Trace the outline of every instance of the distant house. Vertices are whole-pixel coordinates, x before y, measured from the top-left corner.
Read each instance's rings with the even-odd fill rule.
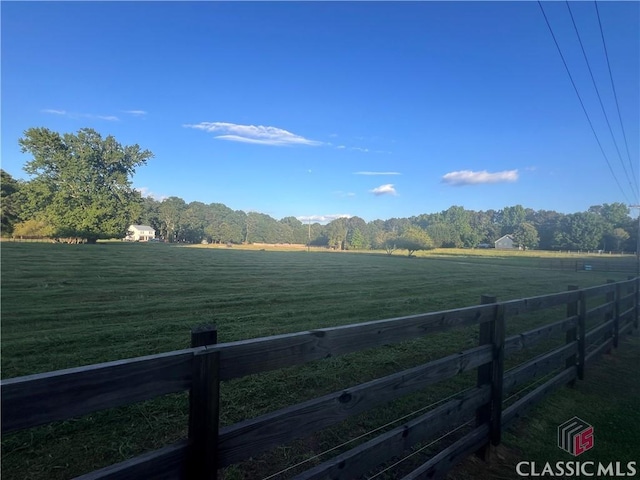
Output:
[[[155,230],[151,226],[145,225],[130,225],[127,232],[127,235],[124,240],[127,241],[132,241],[143,242],[151,240],[155,238]]]
[[[518,247],[515,240],[512,235],[507,234],[503,236],[494,242],[496,249],[517,249]]]

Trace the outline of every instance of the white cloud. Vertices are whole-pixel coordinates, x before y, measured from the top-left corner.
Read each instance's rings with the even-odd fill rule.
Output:
[[[397,172],[383,172],[363,171],[358,171],[360,172],[355,172],[352,174],[359,175],[373,176],[384,175],[401,175],[401,173]]]
[[[300,145],[317,146],[322,145],[322,142],[311,140],[276,127],[268,126],[243,125],[221,122],[202,122],[198,124],[185,124],[184,127],[197,129],[212,133],[218,133],[215,138],[224,140],[265,145],[281,146]]]
[[[395,189],[393,184],[385,184],[368,191],[372,193],[377,196],[386,195],[393,195],[393,196],[397,195],[397,191]]]
[[[141,196],[145,198],[151,198],[157,201],[162,201],[169,197],[165,195],[159,195],[153,192],[147,187],[138,187],[140,188],[135,188],[136,191],[140,192]]]
[[[484,184],[489,184],[509,182],[514,182],[518,180],[518,170],[512,170],[490,173],[485,170],[476,172],[468,170],[464,170],[460,171],[456,171],[445,174],[442,178],[442,182],[454,186],[458,186]]]
[[[339,149],[346,149],[346,146],[342,145],[340,145],[335,148]]]
[[[359,151],[367,153],[369,152],[369,150],[368,148],[356,147],[351,147],[351,150]]]
[[[302,222],[308,222],[327,223],[339,218],[350,218],[354,215],[348,214],[332,214],[328,215],[321,215],[301,216],[295,217]]]
[[[126,110],[128,111],[124,111],[124,113],[139,117],[147,115],[148,112],[147,112],[143,110]]]
[[[98,115],[86,113],[69,112],[65,110],[45,109],[41,112],[52,114],[65,116],[73,119],[84,118],[97,119],[109,121],[119,121],[119,117],[112,115]]]

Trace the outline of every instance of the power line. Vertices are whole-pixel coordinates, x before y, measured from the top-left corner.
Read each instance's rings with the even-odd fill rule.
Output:
[[[635,195],[636,199],[638,198],[638,191],[636,185],[631,183],[631,179],[627,170],[615,137],[598,88],[582,41],[568,0],[565,0],[581,49],[595,90],[604,116],[610,133],[612,138],[626,178],[631,189],[632,195]]]
[[[542,6],[540,0],[538,0],[538,4],[541,10],[552,37],[557,48],[570,80],[590,127],[593,134],[610,171],[618,187],[629,204],[630,202],[628,197],[622,187],[613,169],[598,137],[577,88],[561,50],[554,33]]]
[[[627,155],[633,178],[638,186],[638,178],[634,171],[626,135],[622,119],[617,95],[611,69],[609,58],[603,31],[602,25],[596,0],[594,0],[594,3],[597,15],[600,31],[608,67],[609,75],[616,105],[619,119],[621,127],[626,148]]]

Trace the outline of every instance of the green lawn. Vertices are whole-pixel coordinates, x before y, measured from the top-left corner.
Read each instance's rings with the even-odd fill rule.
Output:
[[[503,437],[503,443],[496,451],[491,463],[487,464],[471,457],[450,473],[449,480],[465,480],[471,476],[479,480],[497,480],[515,477],[515,467],[520,462],[535,462],[540,471],[547,461],[553,465],[559,461],[600,462],[606,465],[612,462],[621,462],[623,471],[627,472],[627,462],[635,462],[636,470],[640,472],[640,377],[637,367],[640,361],[640,337],[637,333],[624,337],[619,348],[610,355],[605,355],[586,372],[585,380],[576,382],[575,387],[564,387],[554,393],[506,432]],[[594,427],[594,448],[575,458],[557,447],[557,427],[575,416],[579,417]],[[595,478],[583,476],[579,478]]]
[[[190,327],[204,323],[216,323],[221,342],[467,306],[479,303],[480,294],[496,295],[502,300],[564,291],[570,283],[583,287],[626,278],[626,274],[597,272],[553,271],[539,267],[534,258],[519,252],[503,257],[427,257],[423,258],[335,252],[275,251],[181,247],[158,244],[123,244],[73,245],[2,243],[2,378],[168,351],[188,347]],[[6,478],[68,478],[185,437],[186,429],[187,395],[172,395],[158,400],[99,413],[3,437],[2,449],[2,475]],[[446,355],[477,344],[473,332],[449,332],[438,336],[237,380],[223,385],[221,422],[228,424]],[[409,412],[447,392],[452,393],[473,383],[472,376],[462,376],[439,390],[416,395],[295,445],[286,446],[226,472],[226,478],[255,478],[257,472],[266,475],[304,456],[336,444],[348,433],[352,436]],[[508,325],[514,331],[546,319],[533,317]]]

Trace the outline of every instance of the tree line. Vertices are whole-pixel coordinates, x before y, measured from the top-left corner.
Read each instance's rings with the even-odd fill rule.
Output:
[[[44,128],[28,129],[19,141],[23,151],[34,156],[25,164],[25,171],[32,177],[26,181],[17,180],[1,170],[1,226],[3,235],[61,238],[82,238],[92,242],[102,238],[123,238],[130,224],[152,225],[158,237],[168,242],[199,243],[278,243],[307,244],[342,250],[385,249],[390,254],[396,249],[412,251],[431,248],[473,248],[493,245],[498,238],[509,233],[523,249],[635,251],[638,232],[638,225],[630,216],[627,206],[619,202],[592,206],[587,211],[569,214],[548,210],[535,210],[518,205],[496,210],[476,211],[454,206],[438,213],[427,213],[406,218],[366,221],[360,217],[338,218],[325,225],[318,223],[305,223],[292,216],[277,220],[263,213],[234,210],[221,203],[186,202],[175,195],[160,201],[143,196],[130,185],[136,166],[144,165],[154,154],[137,146],[123,146],[112,137],[102,138],[95,130],[83,129],[76,134],[59,134]]]

